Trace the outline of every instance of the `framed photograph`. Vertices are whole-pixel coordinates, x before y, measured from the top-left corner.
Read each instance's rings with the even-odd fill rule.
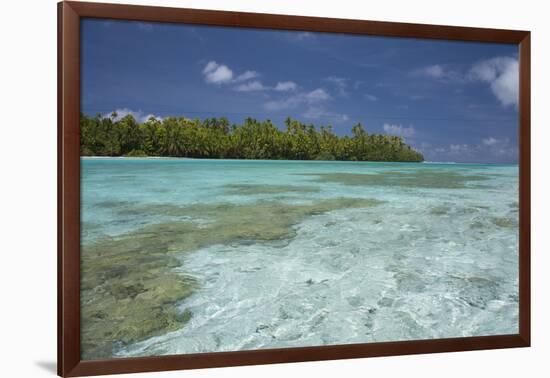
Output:
[[[58,375],[76,376],[516,347],[530,346],[530,32],[522,31],[76,2],[59,2],[58,125],[59,144],[58,169]]]

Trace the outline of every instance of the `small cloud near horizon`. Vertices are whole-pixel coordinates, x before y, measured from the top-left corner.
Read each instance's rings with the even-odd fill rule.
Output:
[[[415,130],[413,126],[405,127],[401,125],[385,123],[383,126],[383,129],[386,134],[394,135],[399,136],[406,138],[409,138],[414,136],[415,132]]]
[[[328,111],[322,106],[312,106],[307,109],[305,113],[303,113],[303,117],[309,119],[314,119],[316,120],[321,118],[325,120],[328,119],[336,123],[345,122],[349,120],[349,116],[346,114],[344,114]]]
[[[151,113],[147,113],[147,114],[140,110],[134,111],[130,109],[126,108],[121,108],[113,111],[113,112],[101,114],[103,118],[110,118],[114,121],[118,121],[127,116],[130,115],[139,123],[143,123],[147,121],[151,118],[154,118],[160,121],[164,119],[157,115]],[[116,113],[116,117],[112,117],[112,113]]]
[[[316,89],[308,92],[303,92],[291,95],[291,96],[277,100],[272,100],[263,104],[264,108],[268,110],[275,111],[295,108],[300,105],[310,105],[329,100],[331,98],[327,91],[321,88]]]

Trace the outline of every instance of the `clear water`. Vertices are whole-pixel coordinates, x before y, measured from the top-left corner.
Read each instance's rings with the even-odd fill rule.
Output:
[[[255,204],[267,200],[298,204],[344,197],[382,200],[379,205],[366,208],[341,209],[306,217],[293,227],[296,234],[283,240],[215,245],[180,254],[181,265],[176,271],[196,277],[200,288],[177,306],[192,312],[192,319],[182,328],[122,348],[116,356],[139,356],[372,342],[518,333],[518,167],[514,165],[408,164],[394,163],[255,161],[156,159],[82,159],[82,243],[91,243],[102,238],[119,236],[147,225],[175,219],[165,215],[138,214],[120,210],[155,204],[174,206],[207,203]],[[227,189],[235,184],[250,184],[256,188],[276,186],[297,185],[316,189],[303,192],[259,191],[255,193]],[[347,174],[371,174],[395,176],[397,181],[349,182]],[[429,177],[448,177],[431,188]]]

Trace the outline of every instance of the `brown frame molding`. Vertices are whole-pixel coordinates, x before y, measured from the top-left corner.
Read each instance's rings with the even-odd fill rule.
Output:
[[[58,375],[63,376],[77,376],[261,364],[339,359],[519,347],[530,347],[530,53],[530,32],[523,31],[399,23],[218,11],[79,2],[60,2],[58,6]],[[454,40],[518,44],[520,57],[519,154],[520,239],[519,244],[519,334],[509,335],[325,346],[180,355],[88,361],[80,361],[80,298],[79,286],[80,264],[80,169],[79,124],[80,102],[80,20],[85,17],[227,26],[357,34],[398,37]]]

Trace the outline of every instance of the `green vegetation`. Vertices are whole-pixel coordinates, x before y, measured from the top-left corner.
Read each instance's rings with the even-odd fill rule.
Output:
[[[226,188],[226,193],[232,195],[247,195],[270,194],[295,193],[309,193],[318,192],[320,188],[313,186],[285,185],[268,185],[246,184],[230,184],[225,186]]]
[[[493,217],[491,220],[494,224],[500,227],[514,229],[518,227],[518,224],[516,219],[505,217]]]
[[[291,118],[285,119],[286,130],[282,131],[269,120],[261,122],[248,117],[242,125],[230,124],[226,118],[190,119],[183,117],[171,117],[160,120],[152,118],[140,125],[131,114],[117,120],[117,114],[113,113],[111,117],[103,117],[99,115],[92,117],[82,114],[80,120],[81,152],[82,156],[156,156],[202,158],[251,159],[378,161],[423,162],[423,156],[405,143],[401,137],[378,134],[368,134],[360,123],[352,127],[352,136],[339,137],[333,131],[331,126],[322,126],[318,128],[311,124],[307,125]]]
[[[430,210],[430,214],[435,215],[445,215],[449,213],[451,209],[447,206],[439,205],[441,206],[436,206],[431,208]]]
[[[346,185],[361,186],[395,186],[409,188],[413,187],[424,188],[439,188],[448,189],[465,188],[469,182],[486,180],[486,176],[470,174],[461,174],[450,171],[411,170],[402,172],[397,171],[374,174],[336,173],[317,173],[299,174],[317,177],[315,181],[324,182],[332,182]]]
[[[217,244],[229,245],[247,241],[268,242],[295,237],[294,226],[306,217],[339,209],[372,207],[381,202],[376,200],[349,198],[336,198],[312,203],[295,204],[267,201],[241,205],[223,203],[209,204],[198,204],[180,207],[163,204],[152,204],[144,206],[135,206],[134,211],[138,214],[187,217],[192,221],[169,221],[164,223],[148,225],[138,230],[113,238],[106,238],[82,245],[81,266],[81,351],[83,359],[111,358],[116,351],[123,346],[180,328],[193,316],[189,310],[179,311],[176,304],[197,290],[197,282],[181,272],[182,261],[178,259],[178,254]],[[127,209],[124,203],[113,208]]]

